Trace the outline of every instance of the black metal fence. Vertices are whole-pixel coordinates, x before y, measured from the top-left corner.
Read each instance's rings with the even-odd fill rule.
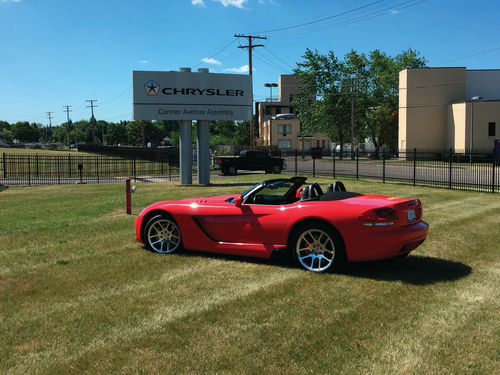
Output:
[[[83,156],[71,154],[61,155],[21,154],[2,153],[0,157],[0,184],[9,185],[42,185],[76,183],[108,183],[122,181],[129,177],[137,179],[160,180],[177,180],[179,175],[178,161],[169,159],[170,154],[165,153],[154,160],[139,158],[134,155],[127,157],[100,155],[89,155]]]
[[[500,156],[498,151],[490,150],[456,151],[451,149],[443,151],[439,150],[414,150],[381,150],[377,153],[359,150],[339,152],[334,151],[325,156],[320,153],[303,152],[299,150],[289,150],[281,155],[287,163],[287,173],[317,176],[329,176],[336,178],[347,176],[357,178],[368,178],[384,182],[389,182],[454,189],[500,193]]]
[[[320,152],[315,153],[290,150],[281,154],[287,165],[286,173],[298,175],[359,178],[367,178],[380,181],[425,186],[496,193],[500,192],[500,153],[489,150],[458,151],[452,150],[382,150],[378,153],[357,150],[352,152],[346,150],[342,154],[332,150],[329,155],[324,155]],[[9,185],[25,185],[58,184],[81,182],[92,183],[106,183],[122,181],[127,178],[154,180],[179,180],[178,152],[157,150],[153,151],[143,150],[148,155],[140,155],[136,148],[130,155],[124,149],[108,148],[113,150],[106,153],[117,152],[121,155],[98,155],[82,156],[70,153],[59,156],[39,154],[17,154],[6,153],[0,154],[0,184]]]

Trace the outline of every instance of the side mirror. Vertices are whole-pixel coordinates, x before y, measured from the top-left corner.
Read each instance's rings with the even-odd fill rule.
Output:
[[[234,198],[235,207],[241,207],[242,205],[243,197],[244,196],[240,195]]]

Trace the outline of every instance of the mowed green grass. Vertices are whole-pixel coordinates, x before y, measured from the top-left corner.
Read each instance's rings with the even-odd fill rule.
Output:
[[[122,184],[98,185],[75,185],[0,189],[0,373],[25,374],[110,373],[187,374],[496,374],[500,373],[500,200],[498,195],[350,181],[345,181],[349,190],[420,198],[424,205],[424,218],[430,225],[428,240],[405,260],[351,264],[342,272],[330,274],[313,274],[291,266],[281,260],[267,261],[184,252],[170,255],[154,254],[143,249],[134,239],[133,227],[135,215],[127,216],[124,211],[124,188]],[[253,176],[216,179],[211,187],[182,187],[173,183],[138,183],[133,200],[134,214],[155,201],[242,191],[263,176]],[[325,186],[329,181],[318,179]]]
[[[12,148],[0,147],[0,154],[4,154],[27,155],[35,156],[33,155],[48,156],[67,156],[69,153],[72,156],[94,156],[95,154],[84,152],[77,152],[65,150],[52,150],[40,149],[18,148]]]

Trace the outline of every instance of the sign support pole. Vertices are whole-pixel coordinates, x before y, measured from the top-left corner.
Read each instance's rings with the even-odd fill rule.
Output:
[[[181,120],[180,123],[179,141],[180,163],[180,181],[181,185],[192,185],[192,122],[191,120]]]
[[[179,123],[180,126],[179,131],[179,141],[180,163],[180,181],[181,185],[191,185],[192,183],[192,120],[181,120]],[[191,72],[191,68],[180,68],[179,71],[182,72]]]

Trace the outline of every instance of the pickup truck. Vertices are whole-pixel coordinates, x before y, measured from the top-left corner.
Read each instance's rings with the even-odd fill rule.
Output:
[[[218,157],[218,160],[214,160],[216,164],[216,168],[220,168],[221,172],[225,175],[236,175],[238,170],[263,170],[267,173],[272,173],[279,174],[282,170],[286,169],[286,164],[283,159],[276,157],[270,157],[266,152],[253,150],[242,150],[239,156],[232,156]]]

